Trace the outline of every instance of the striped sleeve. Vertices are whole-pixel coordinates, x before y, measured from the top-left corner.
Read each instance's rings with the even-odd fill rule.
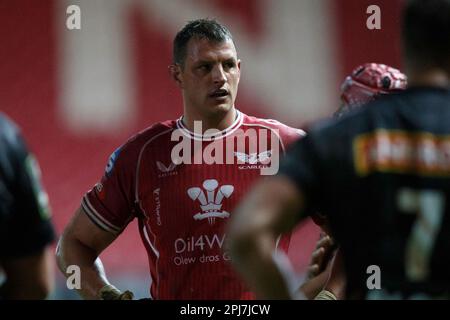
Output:
[[[135,177],[137,157],[137,145],[129,142],[124,145],[113,152],[109,159],[103,176],[100,182],[96,184],[93,188],[86,193],[82,200],[81,206],[92,222],[102,229],[113,234],[118,234],[122,232],[128,224],[135,216],[134,195]]]

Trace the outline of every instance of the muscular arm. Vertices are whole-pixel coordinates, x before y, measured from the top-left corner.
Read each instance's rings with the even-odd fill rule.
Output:
[[[99,290],[109,283],[106,277],[103,266],[99,257],[100,253],[116,239],[117,235],[104,231],[95,225],[87,216],[81,207],[79,208],[70,222],[64,231],[59,241],[56,254],[59,268],[66,277],[70,275],[66,274],[67,267],[71,265],[76,265],[80,267],[81,275],[81,288],[78,293],[85,299],[100,299]]]
[[[32,255],[19,258],[3,259],[1,265],[6,275],[6,282],[2,285],[0,296],[6,299],[23,299],[27,300],[36,299],[45,299],[52,290],[54,285],[53,272],[53,250],[48,247]]]
[[[272,299],[291,299],[291,294],[281,272],[274,262],[273,255],[277,235],[289,230],[297,223],[297,216],[303,204],[302,195],[298,188],[287,178],[282,176],[275,176],[260,182],[256,187],[237,209],[230,224],[229,237],[233,263],[243,277],[254,290],[259,298]]]

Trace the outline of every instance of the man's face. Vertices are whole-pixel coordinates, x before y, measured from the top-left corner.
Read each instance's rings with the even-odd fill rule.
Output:
[[[193,112],[206,117],[226,113],[233,107],[236,98],[240,76],[240,62],[237,58],[237,54],[233,42],[229,40],[219,43],[211,42],[206,39],[199,39],[193,38],[188,43],[186,56],[184,66],[179,66],[178,81],[179,85],[183,91],[183,96],[186,109],[186,112]]]

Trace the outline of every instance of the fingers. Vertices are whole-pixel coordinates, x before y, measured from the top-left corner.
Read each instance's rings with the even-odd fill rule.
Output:
[[[311,256],[311,265],[318,265],[319,269],[322,264],[323,258],[324,258],[325,250],[323,247],[321,247],[314,250]]]
[[[308,268],[308,278],[310,279],[317,276],[321,271],[321,269],[325,253],[325,249],[323,248],[319,248],[314,251],[313,252],[311,256],[311,260],[310,264]]]
[[[128,290],[124,292],[122,292],[112,285],[106,285],[99,291],[99,295],[102,300],[133,300],[134,296],[132,292]]]
[[[321,234],[321,236],[316,245],[316,249],[312,252],[311,259],[307,272],[307,278],[310,279],[316,276],[326,269],[327,264],[332,256],[332,252],[334,248],[334,243],[333,239],[329,236],[325,234]]]
[[[323,236],[317,243],[316,248],[312,254],[312,257],[311,264],[318,264],[320,268],[322,268],[324,262],[326,263],[329,261],[324,261],[324,258],[330,254],[333,249],[334,243],[333,239],[332,238],[328,236]]]
[[[320,248],[321,247],[330,247],[334,245],[334,241],[333,240],[330,236],[325,233],[321,233],[321,235],[316,245],[316,249]]]
[[[127,290],[121,294],[118,299],[119,300],[133,300],[134,296],[134,295],[131,291]]]
[[[319,274],[319,265],[316,264],[308,266],[307,271],[307,279],[309,280],[315,277]]]

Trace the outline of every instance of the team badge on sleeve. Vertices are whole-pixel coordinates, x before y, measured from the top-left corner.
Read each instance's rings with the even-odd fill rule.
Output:
[[[119,146],[113,153],[112,153],[108,161],[107,165],[105,169],[105,175],[109,177],[114,167],[114,165],[120,153],[121,149]]]

